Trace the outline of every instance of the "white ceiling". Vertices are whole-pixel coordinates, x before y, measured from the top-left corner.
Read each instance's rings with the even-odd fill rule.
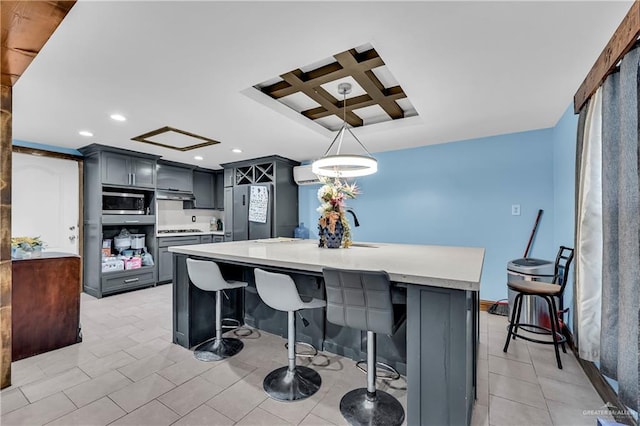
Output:
[[[276,154],[298,160],[309,160],[321,155],[330,144],[333,134],[251,87],[258,83],[368,42],[376,49],[420,115],[393,122],[380,123],[354,130],[371,153],[554,126],[571,101],[575,92],[633,1],[448,2],[326,2],[292,1],[283,2],[79,1],[13,88],[13,139],[76,148],[95,142],[160,155],[167,159],[216,168],[222,163]],[[133,137],[167,125],[223,142],[219,144],[184,153],[129,140]],[[129,118],[122,124],[108,118],[115,111]],[[93,138],[78,135],[79,130],[91,130]],[[242,148],[242,154],[231,153],[231,148]],[[195,154],[205,158],[199,163],[192,159]]]

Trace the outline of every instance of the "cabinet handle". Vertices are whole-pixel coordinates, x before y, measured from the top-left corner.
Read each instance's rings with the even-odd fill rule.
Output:
[[[131,185],[132,184],[131,173],[128,173],[128,185]]]
[[[138,223],[141,221],[137,220],[125,220],[125,223]]]
[[[132,278],[130,279],[126,279],[125,278],[124,283],[130,283],[139,281],[139,278]]]
[[[132,173],[132,185],[136,186],[134,185],[136,184],[135,181],[135,177],[136,177],[135,173]]]

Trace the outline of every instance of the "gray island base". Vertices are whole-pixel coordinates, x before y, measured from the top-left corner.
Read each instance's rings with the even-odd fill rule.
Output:
[[[384,336],[385,340],[378,342],[379,359],[393,365],[407,376],[407,425],[470,425],[472,407],[475,399],[479,309],[479,289],[485,249],[477,248],[376,243],[356,244],[348,249],[320,249],[315,241],[283,238],[170,247],[173,257],[174,288],[173,293],[174,343],[190,348],[214,336],[214,296],[200,290],[189,282],[186,267],[187,257],[212,260],[218,262],[225,278],[247,281],[249,285],[244,292],[230,292],[223,306],[223,316],[235,318],[251,326],[282,336],[286,336],[286,314],[270,310],[260,301],[255,289],[253,271],[255,267],[291,274],[302,296],[324,297],[323,266],[365,270],[384,270],[389,273],[398,303],[406,305],[406,323],[392,336]],[[360,331],[337,327],[327,323],[322,308],[303,312],[309,327],[298,327],[297,340],[311,343],[324,350],[361,360],[366,344]]]

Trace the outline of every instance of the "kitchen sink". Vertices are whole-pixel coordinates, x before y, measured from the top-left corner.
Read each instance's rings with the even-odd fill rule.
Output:
[[[355,247],[372,248],[378,248],[380,247],[372,244],[364,243],[353,243],[352,242],[351,247]]]

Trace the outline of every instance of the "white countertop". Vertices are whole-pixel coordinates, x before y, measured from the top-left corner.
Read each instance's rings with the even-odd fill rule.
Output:
[[[289,238],[273,238],[275,239],[231,242],[168,247],[171,252],[222,260],[234,261],[258,265],[280,267],[304,271],[321,272],[324,266],[331,266],[339,268],[366,270],[384,270],[388,272],[392,281],[464,290],[479,291],[484,255],[484,248],[376,243],[356,243],[348,249],[335,249],[319,248],[317,240],[304,240]]]

